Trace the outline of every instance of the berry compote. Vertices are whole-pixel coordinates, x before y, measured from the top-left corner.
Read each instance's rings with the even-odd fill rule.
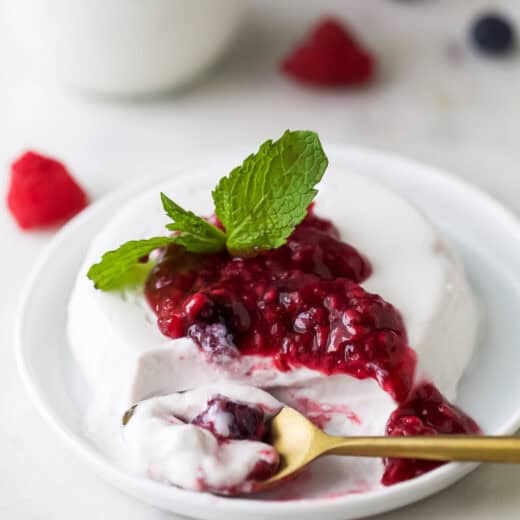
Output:
[[[475,421],[455,406],[449,403],[431,383],[421,383],[414,388],[406,402],[402,403],[390,416],[386,429],[388,435],[397,436],[452,434],[477,434],[481,432]],[[443,464],[442,462],[407,459],[385,459],[385,470],[382,480],[382,484],[389,485],[415,477]]]
[[[473,433],[479,430],[472,420],[446,401],[432,385],[424,384],[414,388],[416,356],[408,344],[405,326],[398,310],[379,296],[366,291],[359,285],[371,275],[371,267],[367,259],[353,247],[341,241],[337,230],[331,222],[315,216],[311,208],[306,218],[294,231],[284,246],[252,257],[232,257],[226,252],[205,255],[189,253],[180,246],[172,245],[161,251],[158,261],[147,279],[145,290],[148,301],[158,318],[158,325],[163,334],[172,338],[191,337],[212,363],[226,363],[241,356],[251,355],[269,357],[277,370],[285,371],[303,366],[327,374],[347,374],[360,379],[372,378],[400,404],[389,420],[387,430],[388,435],[427,435],[437,433]],[[387,460],[383,483],[390,484],[416,476],[439,464],[393,459]],[[211,429],[210,421],[203,413],[196,420]],[[215,402],[210,406],[221,407],[222,403]]]
[[[371,274],[370,264],[356,249],[340,240],[336,228],[328,221],[316,217],[311,211],[304,221],[297,227],[285,245],[250,258],[231,257],[225,252],[208,255],[193,255],[174,245],[165,250],[146,282],[146,295],[158,318],[159,329],[172,338],[190,336],[213,362],[221,362],[240,355],[269,356],[279,370],[286,371],[296,367],[307,367],[327,374],[344,373],[360,378],[373,377],[398,401],[404,400],[410,391],[415,367],[415,353],[408,347],[405,327],[398,311],[379,296],[366,292],[359,284]]]

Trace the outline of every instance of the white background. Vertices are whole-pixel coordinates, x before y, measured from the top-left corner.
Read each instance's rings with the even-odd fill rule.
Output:
[[[88,519],[95,518],[159,520],[173,517],[139,504],[106,486],[69,455],[30,405],[15,371],[12,344],[12,326],[17,299],[26,276],[43,246],[52,238],[52,233],[23,233],[16,228],[4,205],[9,163],[21,152],[30,147],[64,160],[95,200],[131,178],[166,170],[184,157],[206,155],[230,146],[258,144],[268,138],[279,136],[285,128],[310,128],[318,131],[324,140],[364,145],[400,153],[440,166],[481,187],[520,215],[520,55],[504,60],[489,60],[476,55],[467,44],[467,26],[481,6],[500,5],[520,24],[520,5],[515,2],[492,2],[453,0],[304,2],[294,1],[260,2],[252,12],[232,50],[209,75],[181,92],[144,102],[126,102],[89,99],[34,82],[28,69],[4,40],[0,46],[0,344],[0,519]],[[377,83],[368,90],[327,92],[308,90],[289,82],[276,71],[279,59],[312,20],[325,13],[336,13],[349,20],[380,60],[380,74]],[[517,518],[520,507],[520,467],[486,466],[434,498],[380,518],[390,519]]]

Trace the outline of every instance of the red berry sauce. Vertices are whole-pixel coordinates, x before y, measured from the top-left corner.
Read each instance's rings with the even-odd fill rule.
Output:
[[[450,404],[431,383],[422,383],[415,387],[407,401],[403,403],[391,414],[386,427],[388,435],[399,436],[449,434],[477,434],[481,432],[476,422],[454,405]],[[442,462],[407,459],[386,459],[385,464],[385,470],[382,480],[383,485],[389,485],[406,480],[420,475],[443,464]]]
[[[346,373],[359,378],[373,377],[398,401],[404,400],[411,388],[415,366],[415,355],[407,344],[406,332],[399,312],[379,296],[368,293],[358,284],[369,276],[371,269],[367,260],[351,246],[340,241],[336,230],[330,222],[318,218],[311,213],[298,227],[284,246],[251,258],[232,258],[226,253],[207,255],[192,255],[175,246],[169,247],[146,282],[146,296],[157,314],[160,331],[173,338],[189,336],[207,353],[210,360],[217,362],[241,355],[269,356],[279,370],[287,371],[295,367],[307,367],[327,374]]]
[[[388,435],[402,435],[444,433],[473,433],[479,429],[472,420],[446,401],[432,385],[426,384],[413,388],[416,363],[415,352],[408,346],[405,326],[398,310],[379,296],[365,291],[359,284],[371,275],[371,267],[367,259],[353,247],[341,241],[337,230],[329,221],[316,217],[311,210],[305,220],[297,227],[284,246],[249,258],[230,257],[227,252],[207,255],[195,255],[174,244],[165,249],[147,279],[145,293],[150,305],[157,315],[159,327],[163,334],[172,338],[190,336],[206,355],[209,362],[224,363],[239,356],[252,355],[270,358],[277,370],[285,371],[303,366],[327,374],[348,374],[359,379],[372,378],[401,405],[389,419],[387,431]],[[423,473],[439,464],[413,461],[387,460],[383,484],[392,484]],[[196,420],[211,430],[211,423],[202,413]]]

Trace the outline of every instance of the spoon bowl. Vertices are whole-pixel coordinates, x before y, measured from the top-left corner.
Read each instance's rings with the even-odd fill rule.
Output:
[[[293,476],[315,459],[322,453],[323,442],[327,436],[310,422],[307,418],[292,408],[284,406],[279,413],[271,419],[269,426],[269,443],[275,447],[280,457],[280,465],[276,475],[261,483],[263,489],[277,484]]]

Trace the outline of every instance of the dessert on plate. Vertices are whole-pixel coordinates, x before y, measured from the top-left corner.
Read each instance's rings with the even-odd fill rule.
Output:
[[[286,132],[278,141],[267,141],[209,192],[222,173],[209,168],[193,175],[174,178],[130,201],[98,234],[79,273],[69,304],[68,327],[71,349],[94,395],[85,424],[90,434],[105,452],[129,470],[161,482],[186,489],[227,494],[245,493],[277,472],[278,455],[268,443],[268,420],[285,404],[296,408],[326,432],[339,435],[423,435],[479,432],[476,422],[451,403],[474,348],[478,321],[474,299],[460,264],[426,219],[413,206],[383,186],[331,165],[332,173],[321,179],[329,164],[316,133],[306,131]],[[317,461],[295,480],[300,497],[366,491],[416,477],[440,465],[435,462],[328,457]],[[278,498],[280,490],[265,495]]]

